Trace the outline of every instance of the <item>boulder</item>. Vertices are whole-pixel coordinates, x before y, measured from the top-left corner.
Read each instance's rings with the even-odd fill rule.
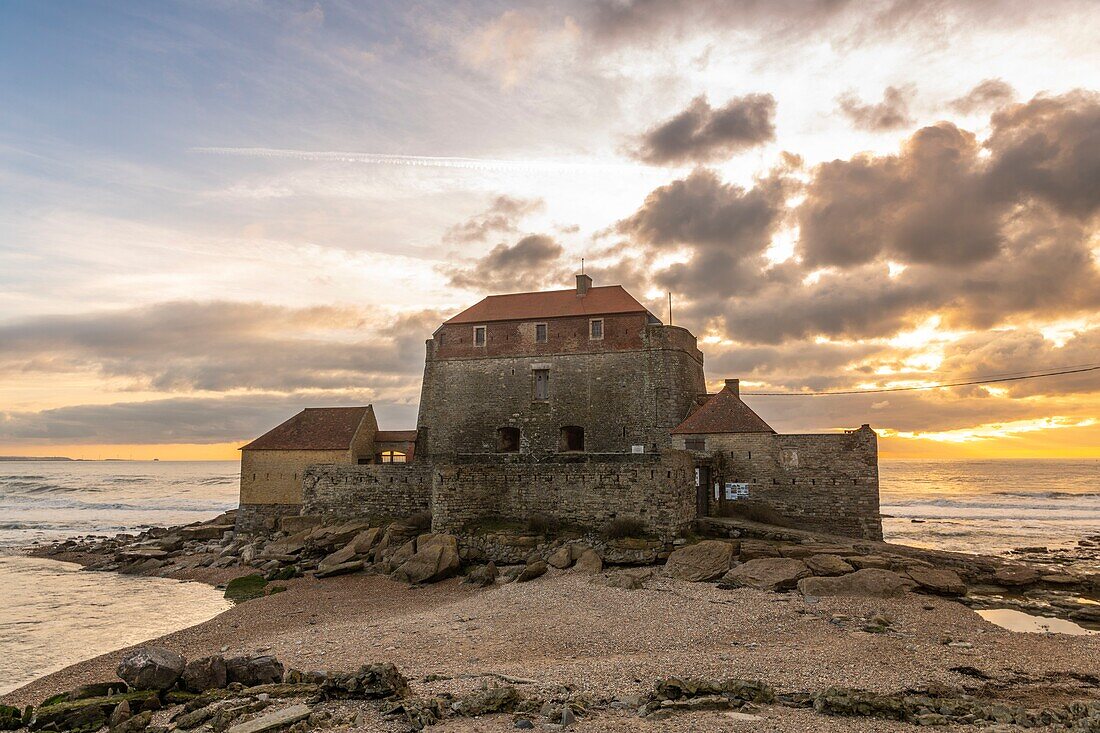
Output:
[[[603,561],[608,564],[619,565],[651,565],[655,563],[664,548],[664,543],[656,540],[628,537],[609,541],[603,550]]]
[[[993,578],[998,585],[1014,587],[1029,585],[1038,582],[1040,575],[1038,571],[1031,567],[1023,565],[1007,565],[998,568],[995,572]]]
[[[921,589],[934,594],[948,596],[961,596],[966,594],[967,586],[956,572],[947,568],[921,567],[911,567],[905,572]]]
[[[185,660],[181,655],[164,648],[149,646],[132,650],[124,655],[116,670],[117,675],[132,688],[140,690],[162,690],[171,688],[181,676],[185,667]]]
[[[893,564],[890,559],[882,556],[874,555],[852,555],[844,558],[844,560],[857,569],[879,569],[888,570],[892,568]]]
[[[798,589],[804,596],[843,596],[898,597],[904,595],[912,584],[897,574],[888,570],[870,568],[835,577],[809,577],[798,581]]]
[[[480,587],[486,587],[495,583],[498,576],[498,571],[495,564],[491,561],[487,564],[483,565],[479,565],[470,570],[463,582],[476,585]]]
[[[762,558],[777,557],[779,554],[777,545],[773,543],[759,540],[746,539],[741,541],[739,551],[739,557],[742,562]]]
[[[454,535],[442,533],[427,533],[419,535],[416,539],[416,549],[418,552],[434,545],[441,545],[452,548],[457,554],[458,550],[458,538]]]
[[[573,567],[575,571],[586,574],[594,574],[602,572],[603,568],[603,563],[600,555],[591,549],[585,549],[576,560]]]
[[[124,700],[119,703],[111,714],[108,720],[108,727],[113,729],[132,717],[131,709],[128,701]]]
[[[57,694],[48,698],[41,703],[40,708],[62,702],[79,700],[100,697],[109,697],[128,692],[128,685],[120,680],[114,680],[109,682],[89,683],[80,686],[69,691]]]
[[[334,565],[330,565],[318,566],[318,568],[314,573],[315,578],[326,578],[346,574],[354,573],[363,570],[365,564],[360,560],[356,560]]]
[[[203,541],[208,540],[221,539],[225,532],[234,530],[234,524],[222,524],[215,523],[211,524],[205,524],[186,526],[179,529],[180,535],[186,540],[198,540]]]
[[[575,559],[572,551],[569,546],[563,546],[550,555],[546,560],[549,565],[558,569],[567,569],[572,565]]]
[[[340,565],[355,560],[361,560],[370,555],[381,538],[381,530],[377,528],[370,528],[361,532],[340,549],[330,554],[320,561],[318,568]]]
[[[635,569],[630,569],[612,573],[601,583],[607,587],[618,588],[628,590],[635,590],[643,588],[645,581],[652,577],[655,572],[650,568],[639,568]]]
[[[717,540],[704,540],[704,541],[677,549],[670,554],[665,566],[665,572],[672,577],[691,582],[702,582],[718,579],[729,570],[733,554],[732,547],[729,543]]]
[[[146,730],[152,721],[155,712],[147,710],[136,715],[127,717],[117,723],[113,722],[114,718],[113,714],[109,725],[109,729],[110,733],[135,733]]]
[[[182,674],[181,682],[185,690],[196,693],[200,693],[207,690],[224,688],[228,684],[226,662],[223,656],[214,655],[193,660],[187,663]]]
[[[810,570],[803,561],[792,558],[758,558],[744,563],[732,569],[722,577],[723,585],[735,587],[745,586],[765,590],[776,591],[794,588],[800,580],[810,575]]]
[[[516,582],[527,582],[542,576],[547,572],[548,568],[547,564],[540,560],[536,560],[527,564],[522,570],[516,578]]]
[[[308,718],[313,710],[306,704],[297,704],[292,706],[264,714],[242,723],[237,724],[228,728],[228,733],[260,733],[285,728]]]
[[[416,541],[414,538],[403,544],[387,558],[388,568],[395,569],[413,557],[416,553]]]
[[[355,672],[332,674],[321,682],[321,694],[324,699],[381,699],[406,696],[409,691],[408,682],[393,663],[365,665]]]
[[[311,531],[307,529],[284,538],[277,540],[266,545],[262,553],[262,557],[295,556],[304,550],[306,546],[306,542],[310,535]]]
[[[802,559],[817,555],[825,555],[848,556],[855,554],[854,548],[850,546],[830,545],[811,543],[808,544],[790,545],[783,545],[779,546],[778,551],[781,556]]]
[[[410,540],[414,540],[419,532],[414,525],[404,522],[393,522],[387,527],[375,549],[375,561],[379,562],[387,560]],[[415,553],[415,543],[409,556]]]
[[[439,541],[428,544],[399,566],[394,573],[394,578],[411,584],[436,582],[456,575],[460,569],[461,563],[457,549],[457,543]],[[447,535],[452,541],[456,538]]]
[[[854,567],[838,556],[829,554],[817,554],[807,557],[804,561],[806,565],[814,576],[836,576],[846,574],[854,571]]]
[[[236,682],[240,683],[247,687],[264,684],[274,684],[282,681],[285,667],[275,657],[268,655],[260,655],[258,656],[244,656],[232,658],[226,661],[227,680],[229,684]]]
[[[358,535],[370,528],[370,520],[360,519],[342,523],[338,525],[322,526],[304,530],[292,537],[298,537],[304,535],[302,539],[310,545],[323,551],[334,550],[347,544]]]

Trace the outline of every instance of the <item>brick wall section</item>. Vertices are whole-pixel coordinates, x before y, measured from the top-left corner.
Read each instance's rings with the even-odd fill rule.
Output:
[[[662,456],[629,454],[613,457],[589,456],[572,463],[567,457],[555,462],[508,461],[463,463],[442,466],[435,472],[432,491],[433,531],[459,533],[475,520],[489,516],[523,520],[536,513],[544,513],[583,527],[599,530],[614,518],[629,518],[641,520],[648,531],[668,540],[674,537],[693,521],[696,513],[693,458],[684,451],[666,451]]]
[[[303,497],[302,514],[319,516],[327,522],[361,518],[380,519],[395,519],[407,517],[430,508],[432,492],[432,470],[429,464],[415,462],[406,464],[335,465],[313,465],[306,470],[303,481]]]
[[[553,355],[565,353],[583,353],[641,349],[644,345],[643,336],[647,321],[647,313],[555,318],[524,321],[500,321],[483,324],[444,324],[436,332],[432,340],[435,358],[514,356],[512,355]],[[590,339],[590,318],[598,318],[604,320],[604,335],[602,339]],[[486,326],[486,342],[484,346],[474,346],[474,328],[481,325]],[[543,343],[536,342],[536,323],[547,324],[547,340]]]
[[[705,451],[696,454],[704,463],[708,458],[712,469],[712,481],[718,481],[721,489],[718,502],[709,492],[709,514],[719,516],[731,509],[734,503],[725,499],[724,483],[731,482],[748,484],[749,500],[767,503],[802,528],[873,540],[882,540],[876,434],[869,427],[837,434],[723,434],[685,437],[706,438]],[[677,436],[676,443],[683,447],[685,436]]]
[[[702,357],[690,333],[674,326],[640,326],[641,349],[544,354],[519,353],[495,356],[450,358],[437,357],[435,341],[428,341],[418,427],[418,455],[442,463],[448,453],[494,453],[497,449],[497,429],[512,426],[521,430],[521,453],[544,455],[559,451],[561,426],[581,426],[585,432],[585,451],[596,453],[630,453],[633,445],[642,445],[649,451],[670,446],[669,430],[685,418],[697,395],[705,392]],[[535,369],[550,369],[550,399],[535,401]]]

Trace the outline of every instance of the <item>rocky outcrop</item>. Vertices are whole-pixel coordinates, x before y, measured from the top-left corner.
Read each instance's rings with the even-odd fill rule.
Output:
[[[229,683],[238,683],[248,686],[281,682],[284,674],[284,665],[273,656],[265,655],[257,656],[243,656],[232,658],[226,661],[227,679]]]
[[[458,552],[457,538],[452,535],[433,535],[422,541],[418,541],[418,549],[415,554],[399,566],[394,572],[394,578],[411,584],[428,583],[436,582],[457,575],[461,567],[461,562]]]
[[[548,569],[547,563],[537,560],[526,564],[516,578],[516,582],[528,582],[544,575]]]
[[[329,675],[322,683],[320,690],[323,697],[330,699],[383,699],[407,695],[409,690],[407,680],[391,662],[382,664],[364,665],[355,672]]]
[[[192,660],[185,665],[180,682],[183,689],[197,693],[212,689],[224,688],[228,682],[227,667],[224,657],[218,655],[214,655]]]
[[[855,568],[838,556],[829,554],[815,554],[805,558],[804,562],[814,576],[836,576],[853,572]]]
[[[116,669],[117,675],[132,688],[139,690],[164,690],[173,687],[185,670],[185,659],[179,654],[162,647],[140,647],[125,654]]]
[[[714,540],[704,540],[704,541],[677,549],[670,554],[665,566],[665,571],[669,576],[691,582],[699,582],[715,580],[723,576],[729,569],[733,554],[733,547],[729,542]]]
[[[913,584],[892,571],[871,568],[836,577],[808,577],[798,581],[797,588],[804,596],[863,596],[884,598],[902,596]]]
[[[788,590],[794,588],[800,580],[810,575],[810,571],[806,564],[797,558],[761,558],[748,561],[732,569],[722,577],[722,585],[729,587],[749,587],[769,591]]]
[[[577,572],[587,574],[594,574],[602,572],[603,568],[603,562],[599,554],[591,549],[585,549],[574,563],[573,569]]]
[[[952,570],[943,568],[921,567],[910,567],[906,572],[907,576],[917,583],[920,589],[932,594],[948,596],[961,596],[966,594],[967,587],[958,574]]]

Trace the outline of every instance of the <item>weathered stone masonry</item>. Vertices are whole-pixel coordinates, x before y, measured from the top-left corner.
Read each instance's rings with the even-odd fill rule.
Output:
[[[304,477],[302,514],[321,517],[328,521],[359,518],[378,519],[394,519],[403,518],[431,509],[433,467],[425,462],[401,464],[337,465],[315,465],[307,469]]]

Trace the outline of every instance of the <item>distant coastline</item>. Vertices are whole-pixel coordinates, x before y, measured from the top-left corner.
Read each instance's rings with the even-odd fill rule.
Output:
[[[78,460],[69,457],[61,456],[45,456],[41,457],[35,456],[0,456],[0,462],[32,461],[41,462],[69,462]]]

